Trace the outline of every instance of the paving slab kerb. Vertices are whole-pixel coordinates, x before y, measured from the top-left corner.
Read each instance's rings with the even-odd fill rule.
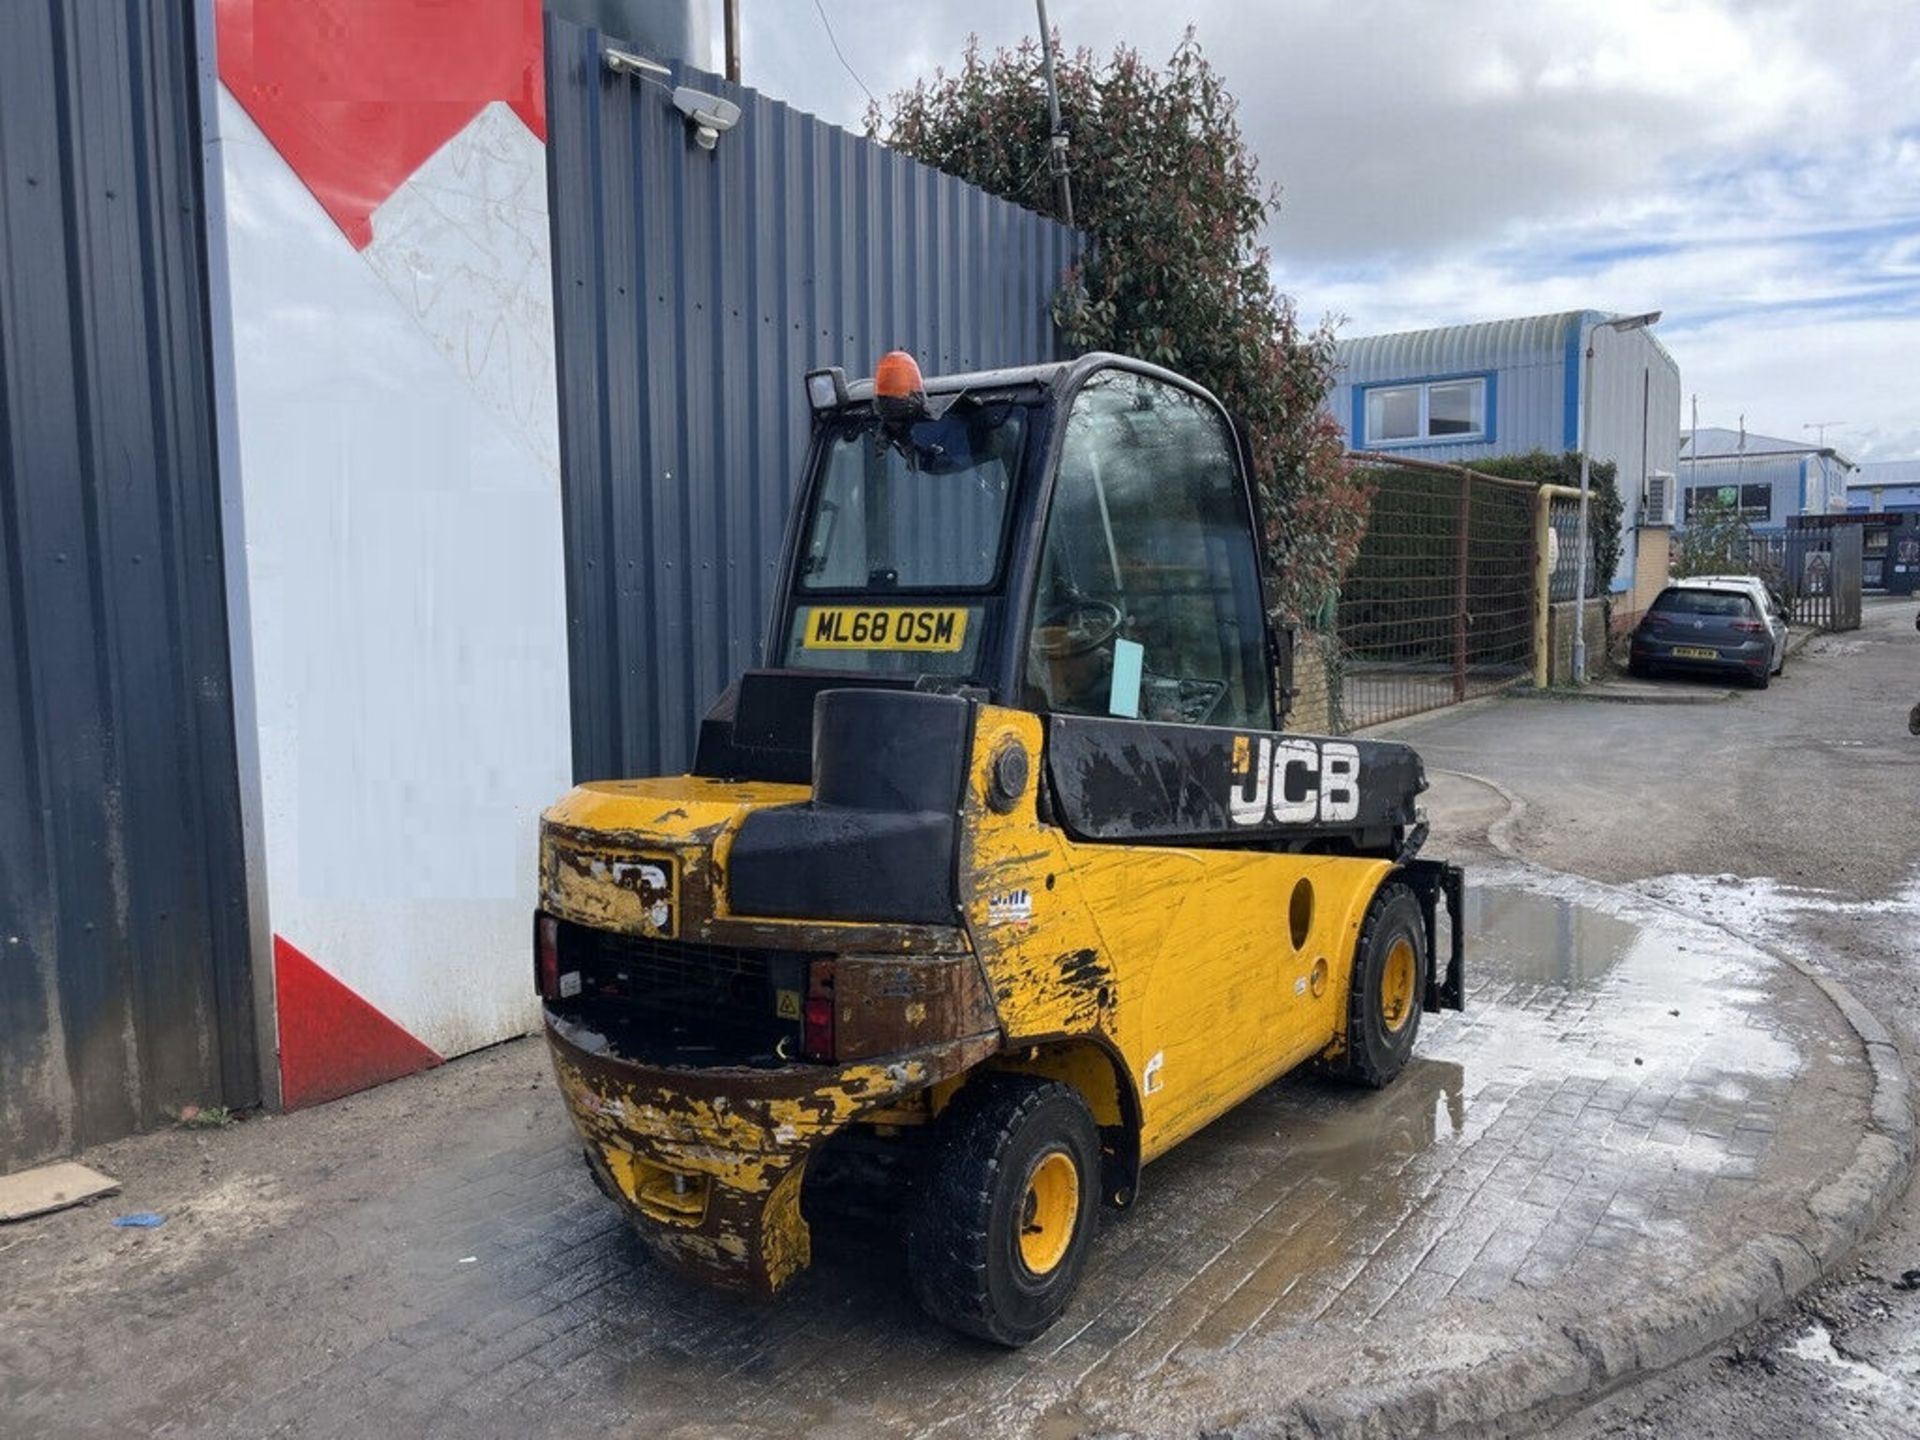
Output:
[[[874,1217],[830,1217],[817,1226],[817,1265],[779,1301],[760,1305],[700,1290],[657,1268],[587,1181],[536,1044],[522,1041],[346,1103],[210,1136],[159,1135],[107,1148],[129,1207],[168,1212],[159,1231],[111,1231],[99,1207],[0,1233],[0,1406],[11,1434],[121,1434],[169,1423],[192,1435],[364,1435],[372,1423],[410,1433],[731,1435],[1399,1434],[1521,1415],[1693,1352],[1796,1291],[1857,1238],[1903,1167],[1905,1103],[1835,1001],[1807,975],[1703,922],[1604,887],[1509,865],[1478,868],[1471,900],[1472,1005],[1463,1016],[1428,1017],[1417,1063],[1380,1094],[1295,1078],[1266,1091],[1149,1169],[1138,1208],[1106,1226],[1081,1294],[1061,1327],[1024,1353],[997,1352],[957,1338],[925,1321],[906,1295],[897,1243]]]

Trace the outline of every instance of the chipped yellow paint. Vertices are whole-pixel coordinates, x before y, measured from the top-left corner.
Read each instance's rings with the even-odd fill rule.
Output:
[[[703,837],[749,808],[805,801],[810,793],[806,785],[725,781],[685,775],[650,779],[590,782],[575,787],[545,812],[544,819],[553,824],[603,833],[611,841],[624,832],[669,844]]]
[[[964,938],[951,927],[878,925],[856,921],[737,916],[729,908],[724,881],[730,851],[741,822],[757,809],[805,801],[811,793],[807,785],[726,781],[690,776],[592,782],[575,787],[543,814],[540,837],[540,904],[548,913],[591,927],[630,934],[659,935],[637,888],[635,862],[650,856],[674,861],[673,938],[779,946],[786,935],[794,949],[820,949],[817,932],[847,936],[847,944],[867,953],[965,950]],[[814,939],[798,938],[801,930],[816,932]],[[744,927],[760,932],[751,936],[738,933]]]
[[[580,785],[545,814],[541,840],[541,905],[580,924],[646,935],[650,921],[632,880],[634,860],[653,855],[674,861],[674,924],[680,937],[852,953],[978,953],[992,991],[1002,1033],[969,1038],[929,1033],[921,1044],[956,1046],[936,1068],[911,1057],[814,1071],[795,1067],[793,1094],[688,1084],[670,1071],[602,1064],[554,1034],[555,1069],[573,1121],[663,1254],[696,1268],[776,1288],[807,1263],[810,1240],[798,1203],[807,1157],[824,1138],[848,1124],[913,1125],[939,1113],[973,1066],[983,1063],[1061,1078],[1081,1090],[1102,1126],[1138,1122],[1138,1155],[1149,1160],[1292,1067],[1341,1045],[1355,948],[1367,905],[1392,866],[1376,860],[1219,848],[1078,843],[1037,817],[1035,780],[1005,815],[986,803],[990,756],[1017,742],[1039,773],[1042,722],[1027,712],[982,707],[962,810],[961,927],[909,927],[730,915],[725,882],[728,854],[742,820],[758,808],[806,800],[808,787],[680,777]],[[1288,900],[1300,880],[1313,886],[1312,921],[1303,946],[1288,940]],[[908,1027],[937,1029],[918,1000],[903,1015]]]
[[[567,1106],[583,1136],[593,1142],[631,1151],[638,1144],[673,1169],[706,1175],[731,1190],[766,1193],[816,1140],[845,1126],[859,1112],[887,1098],[920,1087],[929,1077],[924,1062],[913,1060],[887,1066],[859,1065],[826,1072],[835,1078],[798,1096],[758,1099],[703,1098],[643,1084],[596,1083],[558,1053],[554,1065]],[[638,1203],[638,1193],[623,1182],[628,1198]]]
[[[702,1095],[688,1092],[688,1080],[718,1073],[678,1071],[607,1059],[577,1048],[562,1023],[549,1018],[547,1038],[569,1117],[631,1210],[648,1222],[642,1231],[661,1253],[716,1280],[775,1290],[807,1263],[810,1241],[798,1202],[806,1160],[821,1141],[858,1118],[922,1095],[941,1081],[949,1087],[997,1047],[996,1035],[947,1040],[934,1048],[868,1064],[748,1072],[738,1092],[710,1084]]]
[[[1026,712],[984,706],[978,721],[965,807],[962,877],[965,921],[987,971],[1010,1047],[1095,1035],[1120,1056],[1141,1121],[1141,1156],[1151,1159],[1293,1067],[1334,1045],[1342,1035],[1353,957],[1367,905],[1392,865],[1383,860],[1190,847],[1077,843],[1037,818],[1034,784],[1004,816],[986,803],[989,759],[1003,744],[1018,742],[1039,770],[1041,721]],[[1302,877],[1315,887],[1314,924],[1297,952],[1286,937],[1287,898]],[[1033,908],[1023,924],[993,924],[992,898],[1025,891]],[[1311,971],[1324,958],[1332,979],[1314,994]]]
[[[717,847],[754,808],[806,799],[806,786],[726,782],[683,776],[647,780],[594,782],[576,787],[545,813],[541,829],[541,904],[551,914],[598,928],[640,935],[683,936],[689,900],[693,901],[693,918],[702,922],[713,915],[711,871]],[[670,920],[665,926],[656,923],[641,867],[649,861],[668,866],[672,883]]]
[[[769,1196],[761,1217],[760,1244],[762,1264],[771,1287],[777,1290],[810,1262],[810,1228],[802,1215],[800,1206],[804,1169],[804,1162],[790,1169]]]

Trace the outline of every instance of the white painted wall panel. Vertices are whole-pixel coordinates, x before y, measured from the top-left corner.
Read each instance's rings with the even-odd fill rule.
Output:
[[[234,329],[235,406],[260,734],[266,878],[272,929],[438,1052],[449,1055],[528,1029],[536,1017],[526,968],[538,811],[569,784],[565,624],[543,147],[504,106],[490,106],[374,214],[375,243],[357,253],[241,107],[223,90],[219,115]]]

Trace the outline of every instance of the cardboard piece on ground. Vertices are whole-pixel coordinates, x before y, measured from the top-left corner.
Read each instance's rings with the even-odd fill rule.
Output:
[[[0,1176],[0,1222],[15,1221],[55,1211],[119,1189],[117,1181],[76,1162],[62,1161],[11,1175]]]

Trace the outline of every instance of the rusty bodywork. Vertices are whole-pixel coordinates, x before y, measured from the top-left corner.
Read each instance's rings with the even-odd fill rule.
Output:
[[[709,1281],[770,1294],[809,1261],[802,1189],[846,1151],[923,1159],[921,1193],[946,1174],[953,1194],[908,1227],[921,1301],[956,1328],[1016,1345],[1053,1323],[1084,1258],[1092,1210],[1131,1203],[1142,1166],[1287,1070],[1318,1056],[1338,1065],[1356,1035],[1386,1038],[1362,1069],[1382,1084],[1410,1052],[1420,1010],[1460,1006],[1459,871],[1420,858],[1422,766],[1405,745],[1280,733],[1290,650],[1269,633],[1254,571],[1251,498],[1216,401],[1178,377],[1116,356],[948,379],[921,393],[815,383],[816,440],[766,649],[782,663],[746,674],[709,711],[691,775],[580,784],[542,817],[534,960],[556,1075],[593,1173],[664,1259]],[[1113,499],[1070,512],[1103,517],[1053,546],[1047,520],[1061,444],[1084,391],[1091,430],[1113,446]],[[1211,457],[1172,497],[1206,494],[1204,537],[1182,553],[1142,502],[1169,454]],[[1393,984],[1355,979],[1380,916],[1395,930]],[[1195,595],[1222,612],[1218,626],[1164,620]],[[1432,966],[1441,897],[1454,917],[1450,963]],[[1390,1033],[1352,1028],[1391,989]],[[1099,596],[1075,587],[1070,562],[1107,579]],[[990,1146],[1021,1171],[1003,1196]],[[984,1194],[975,1220],[951,1218]]]

